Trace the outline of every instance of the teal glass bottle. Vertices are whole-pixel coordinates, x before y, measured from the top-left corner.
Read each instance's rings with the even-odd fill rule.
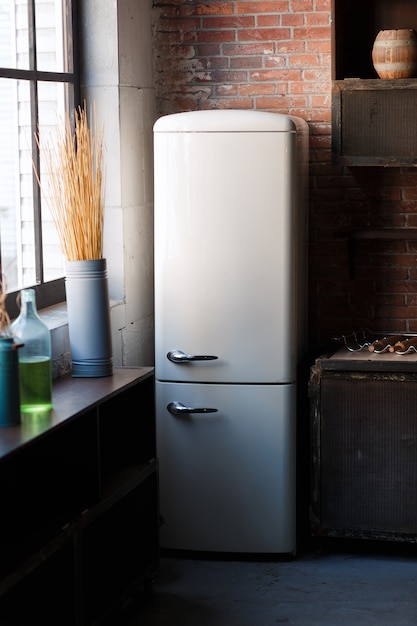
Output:
[[[34,289],[25,289],[20,292],[21,300],[21,307],[20,314],[10,327],[13,337],[23,345],[19,349],[18,356],[19,364],[20,400],[20,410],[24,413],[49,410],[52,406],[52,381],[51,358],[51,338],[49,329],[39,316],[37,311],[36,298]]]
[[[14,426],[20,424],[21,420],[20,407],[19,376],[18,351],[19,346],[14,341],[13,337],[9,336],[0,335],[0,426]]]

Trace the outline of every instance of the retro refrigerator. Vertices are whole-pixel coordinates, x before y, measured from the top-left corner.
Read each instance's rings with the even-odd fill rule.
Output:
[[[296,409],[297,365],[304,352],[306,341],[306,184],[308,161],[308,125],[299,118],[265,112],[237,110],[214,110],[173,114],[161,117],[154,125],[155,185],[155,360],[158,452],[160,472],[161,547],[177,550],[254,554],[294,554],[296,549],[295,523],[296,481]]]

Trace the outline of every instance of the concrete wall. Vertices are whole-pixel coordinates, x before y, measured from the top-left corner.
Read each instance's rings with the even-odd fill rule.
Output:
[[[154,360],[153,333],[153,172],[152,129],[155,118],[151,31],[151,0],[89,0],[81,3],[82,95],[90,106],[95,101],[98,121],[104,126],[105,198],[104,254],[108,265],[114,359],[115,365],[152,365]]]

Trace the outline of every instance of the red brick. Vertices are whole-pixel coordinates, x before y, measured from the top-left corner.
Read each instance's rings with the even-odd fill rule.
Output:
[[[305,14],[305,21],[307,26],[311,26],[330,25],[330,15],[328,11],[320,13],[320,12],[309,13]]]
[[[261,81],[284,81],[288,82],[294,80],[301,80],[301,72],[293,69],[282,68],[284,69],[272,70],[255,71],[251,72],[249,77],[250,81],[256,82]],[[282,62],[285,63],[284,59]]]
[[[256,17],[256,26],[261,28],[270,27],[275,27],[280,26],[281,22],[281,19],[279,15],[261,15]]]
[[[184,35],[184,40],[188,41],[192,41],[197,43],[218,42],[231,42],[235,40],[235,29],[226,29],[224,30],[219,30],[211,31],[205,30],[195,31],[191,31]]]
[[[260,1],[244,2],[236,2],[236,12],[239,13],[282,13],[290,11],[290,4],[289,0],[273,1],[268,1],[258,0]]]
[[[244,68],[249,69],[253,69],[262,67],[262,60],[257,56],[240,56],[238,57],[232,57],[230,60],[230,69],[242,69]]]
[[[237,98],[235,97],[239,95],[238,86],[236,85],[222,85],[215,87],[215,95],[218,97],[232,97]]]
[[[258,84],[253,84],[239,85],[239,94],[242,96],[252,96],[267,95],[271,95],[275,93],[275,86],[270,83],[256,83]]]
[[[284,26],[300,26],[304,24],[304,15],[300,13],[301,14],[286,13],[281,16],[281,25]]]
[[[275,49],[275,43],[269,42],[264,44],[260,43],[237,43],[231,44],[227,43],[222,46],[223,53],[225,56],[244,55],[258,55],[261,59],[265,55],[274,53]]]
[[[234,10],[233,3],[229,2],[222,2],[224,3],[216,2],[203,2],[190,5],[186,3],[181,1],[176,3],[181,5],[180,11],[182,15],[228,15],[232,14]]]
[[[350,277],[348,240],[334,237],[336,230],[378,228],[417,228],[417,168],[348,168],[333,162],[331,151],[332,130],[331,109],[331,0],[282,0],[190,2],[186,0],[154,1],[155,75],[159,114],[188,110],[230,108],[265,110],[297,115],[309,122],[309,181],[310,339],[312,343],[328,340],[333,332],[347,331],[365,324],[374,330],[408,331],[417,333],[417,241],[397,240],[358,242],[355,260],[355,278]]]
[[[214,17],[206,18],[202,20],[202,30],[227,29],[252,29],[255,25],[255,21],[254,17],[250,16],[237,16],[219,17]]]
[[[278,41],[284,39],[289,39],[291,32],[288,28],[264,29],[255,28],[248,30],[238,31],[237,36],[239,41]]]

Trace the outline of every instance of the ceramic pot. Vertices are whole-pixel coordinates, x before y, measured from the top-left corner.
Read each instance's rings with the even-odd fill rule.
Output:
[[[372,59],[376,72],[381,79],[398,79],[413,78],[417,76],[417,33],[412,29],[397,29],[395,30],[381,30],[378,34],[375,40],[372,51]]]

